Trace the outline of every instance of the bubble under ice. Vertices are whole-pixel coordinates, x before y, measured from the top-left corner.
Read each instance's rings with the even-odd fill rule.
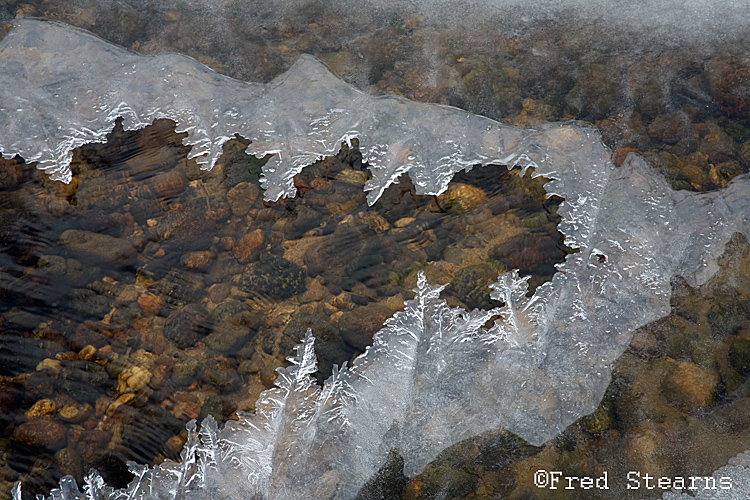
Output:
[[[518,165],[550,180],[544,189],[565,199],[558,211],[566,244],[580,251],[567,256],[552,280],[526,298],[526,280],[514,272],[502,274],[493,288],[493,297],[506,303],[501,309],[468,311],[449,307],[439,296],[441,288],[419,278],[416,296],[377,333],[370,348],[348,368],[337,369],[321,388],[309,378],[316,368],[313,333],[308,332],[289,368],[280,368],[276,388],[263,392],[255,415],[243,415],[220,431],[210,417],[198,428],[192,422],[180,463],[168,461],[154,468],[132,465],[136,479],[124,490],[112,491],[95,472],[87,476],[84,495],[66,478],[55,498],[353,498],[395,447],[404,458],[406,475],[416,475],[441,451],[460,440],[505,427],[533,444],[542,444],[597,407],[608,384],[612,364],[626,348],[635,329],[669,313],[670,278],[681,274],[693,287],[705,283],[718,269],[717,258],[734,232],[750,237],[750,177],[737,177],[722,191],[705,194],[676,192],[641,158],[631,154],[621,168],[615,168],[596,131],[576,124],[548,124],[533,130],[516,129],[450,107],[416,103],[396,97],[373,98],[343,83],[312,57],[306,57],[268,85],[242,83],[219,75],[188,58],[179,55],[141,56],[119,49],[81,31],[50,23],[24,20],[0,44],[0,150],[6,157],[18,154],[65,180],[72,148],[88,142],[103,141],[119,115],[128,129],[143,127],[159,117],[174,120],[207,168],[214,164],[224,142],[237,133],[253,140],[249,152],[261,155],[274,152],[277,160],[264,168],[267,199],[290,195],[291,177],[320,156],[333,153],[341,141],[356,137],[371,169],[370,202],[406,172],[421,195],[443,191],[455,172],[483,162]],[[483,327],[494,316],[494,327]]]

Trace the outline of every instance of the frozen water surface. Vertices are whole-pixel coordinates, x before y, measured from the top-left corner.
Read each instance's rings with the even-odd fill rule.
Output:
[[[336,151],[339,143],[357,137],[373,176],[366,186],[371,204],[402,175],[409,175],[420,194],[440,194],[457,171],[491,163],[519,166],[547,179],[546,192],[566,199],[558,211],[566,244],[579,252],[567,256],[552,280],[527,297],[526,279],[513,272],[500,275],[491,294],[505,305],[497,309],[468,311],[450,307],[439,296],[443,286],[420,277],[413,300],[386,322],[370,348],[349,367],[341,367],[319,388],[309,376],[316,371],[314,332],[307,332],[288,368],[280,368],[275,388],[263,393],[255,415],[243,415],[220,430],[210,417],[198,427],[192,422],[180,463],[168,461],[152,468],[131,465],[136,478],[125,491],[111,491],[94,472],[86,478],[84,498],[354,498],[361,487],[384,463],[391,449],[399,450],[408,476],[419,473],[438,453],[456,442],[499,428],[508,429],[535,445],[545,442],[597,407],[609,382],[611,366],[627,346],[635,329],[669,313],[670,278],[681,274],[693,287],[705,283],[717,270],[717,258],[732,234],[739,232],[749,239],[750,179],[738,176],[723,191],[707,194],[676,192],[641,158],[631,154],[622,166],[615,169],[597,131],[573,123],[544,125],[534,129],[517,129],[450,107],[412,102],[398,97],[372,97],[342,82],[311,56],[303,57],[287,72],[265,85],[240,82],[217,74],[187,57],[177,55],[141,56],[113,46],[82,31],[47,22],[23,21],[0,43],[0,150],[6,158],[18,154],[62,180],[70,179],[69,164],[73,148],[91,142],[103,142],[119,116],[126,130],[140,128],[161,117],[174,120],[200,163],[211,169],[226,142],[236,133],[253,141],[247,151],[259,156],[276,155],[264,167],[265,198],[272,200],[293,194],[292,177],[313,160]],[[67,478],[52,498],[82,497]],[[734,467],[747,467],[742,456]]]

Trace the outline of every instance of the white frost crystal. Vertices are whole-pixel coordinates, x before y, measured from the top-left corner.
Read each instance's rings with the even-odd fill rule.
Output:
[[[670,278],[681,274],[693,287],[704,283],[717,271],[717,258],[734,231],[749,237],[750,179],[739,176],[720,192],[701,195],[675,191],[642,159],[632,154],[621,168],[615,168],[596,131],[576,124],[549,124],[533,130],[516,129],[450,107],[416,103],[397,97],[373,98],[342,82],[312,57],[305,57],[268,85],[246,84],[218,75],[190,59],[179,55],[140,56],[112,46],[88,34],[51,23],[20,21],[0,46],[0,153],[38,162],[56,178],[68,179],[71,149],[88,142],[105,140],[117,117],[123,117],[125,129],[141,128],[158,118],[174,119],[198,159],[209,168],[217,159],[223,143],[237,133],[253,141],[248,150],[257,155],[277,154],[263,169],[267,200],[293,194],[292,176],[320,156],[335,153],[340,142],[357,137],[373,176],[366,186],[371,203],[404,172],[411,176],[419,194],[439,194],[457,171],[492,162],[534,169],[532,175],[550,179],[544,189],[565,199],[558,211],[566,244],[579,251],[568,256],[552,279],[527,297],[527,280],[514,271],[500,276],[491,293],[504,307],[486,311],[451,308],[439,296],[442,286],[432,286],[420,275],[414,298],[375,335],[372,346],[348,368],[336,369],[322,388],[310,376],[316,369],[312,332],[307,333],[289,368],[280,368],[276,387],[262,394],[255,415],[243,415],[220,431],[210,417],[199,429],[191,422],[181,463],[167,461],[151,469],[132,464],[136,478],[126,490],[112,491],[95,472],[88,476],[83,494],[66,478],[52,498],[122,499],[183,498],[350,499],[382,465],[393,448],[404,458],[406,475],[418,474],[445,447],[502,426],[534,444],[542,444],[597,407],[610,380],[611,365],[628,345],[635,329],[669,313]]]
[[[663,493],[663,500],[742,500],[750,498],[750,451],[746,451],[729,460],[729,464],[718,469],[709,477],[714,479],[709,482],[703,477],[695,481],[695,486],[690,490],[690,483],[686,483],[686,487],[682,490],[675,490]]]

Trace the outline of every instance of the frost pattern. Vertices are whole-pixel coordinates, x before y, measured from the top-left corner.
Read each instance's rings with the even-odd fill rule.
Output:
[[[693,287],[704,283],[717,271],[717,258],[734,231],[750,239],[750,178],[738,177],[720,192],[707,194],[675,193],[643,159],[631,154],[621,168],[615,168],[596,131],[574,124],[549,124],[533,130],[518,130],[445,106],[413,103],[396,97],[372,98],[341,82],[309,56],[267,86],[240,83],[212,73],[191,60],[173,55],[149,58],[124,52],[88,35],[49,23],[21,22],[0,46],[0,124],[4,132],[1,151],[39,161],[64,179],[71,145],[102,139],[120,114],[128,128],[140,127],[158,117],[174,118],[209,167],[223,142],[236,131],[253,140],[252,152],[276,152],[278,161],[264,170],[267,199],[289,194],[291,177],[317,156],[335,151],[339,141],[357,137],[371,165],[370,202],[401,175],[408,172],[421,194],[442,192],[455,172],[478,163],[502,162],[550,179],[544,189],[567,200],[558,209],[566,244],[575,248],[552,279],[527,298],[527,280],[514,271],[499,276],[491,295],[505,304],[500,309],[467,311],[450,307],[438,297],[442,288],[419,278],[413,301],[387,321],[369,349],[348,368],[336,369],[322,388],[309,377],[316,369],[312,333],[307,332],[289,368],[280,368],[276,387],[263,393],[254,415],[243,415],[220,431],[212,419],[190,424],[181,463],[167,462],[151,469],[133,464],[134,482],[124,491],[111,491],[91,472],[81,494],[68,478],[52,498],[122,499],[179,498],[350,499],[382,465],[393,448],[404,457],[406,475],[418,474],[440,451],[461,440],[504,426],[533,444],[542,444],[597,407],[609,382],[611,365],[627,346],[635,329],[669,313],[670,277],[680,273]],[[7,77],[25,73],[27,80]]]
[[[525,155],[535,145],[535,132],[525,132],[451,107],[417,103],[396,96],[372,97],[343,82],[312,56],[304,56],[285,73],[265,85],[237,81],[214,72],[190,58],[175,54],[163,54],[153,57],[136,54],[106,43],[83,31],[50,22],[17,20],[14,28],[0,43],[0,153],[7,158],[19,154],[29,162],[35,161],[55,179],[68,182],[73,149],[91,142],[104,142],[120,116],[127,131],[142,128],[160,118],[175,120],[178,132],[188,132],[185,144],[192,146],[190,156],[205,168],[212,168],[222,152],[222,145],[237,133],[252,141],[246,152],[259,156],[274,155],[263,169],[262,183],[267,201],[295,195],[293,176],[324,155],[336,154],[341,144],[357,136],[363,156],[369,163],[373,177],[366,186],[370,205],[407,170],[421,194],[438,194],[444,190],[454,173],[479,163],[530,164]]]
[[[663,500],[736,500],[750,498],[750,451],[746,451],[729,460],[729,464],[716,470],[710,477],[715,478],[716,489],[705,489],[706,484],[705,480],[695,481],[699,486],[696,490],[680,491],[675,490],[663,493]],[[721,478],[730,478],[731,482],[731,488],[721,489]]]

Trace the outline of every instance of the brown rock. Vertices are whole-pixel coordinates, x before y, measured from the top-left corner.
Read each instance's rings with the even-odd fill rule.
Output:
[[[58,374],[62,368],[62,364],[60,360],[50,358],[46,358],[37,364],[36,371],[49,370],[53,373]]]
[[[145,145],[140,153],[126,161],[125,165],[132,175],[141,175],[161,169],[173,168],[175,161],[175,157],[170,148],[156,148],[152,145]]]
[[[75,403],[73,404],[68,404],[62,407],[59,411],[59,416],[62,420],[73,423],[78,423],[87,419],[92,412],[92,408],[90,404],[84,403]]]
[[[458,183],[451,183],[446,191],[438,197],[441,207],[459,213],[465,212],[485,203],[487,197],[485,192],[479,188],[468,184]]]
[[[739,153],[740,158],[746,163],[750,163],[750,140],[747,140],[740,146]]]
[[[129,302],[136,301],[138,297],[138,292],[134,285],[128,285],[123,287],[116,297],[118,301],[123,302]]]
[[[341,337],[345,343],[358,351],[362,351],[372,343],[372,335],[383,327],[385,320],[392,316],[392,311],[386,307],[377,303],[370,303],[369,305],[357,307],[339,317],[334,325],[339,328]]]
[[[84,346],[79,352],[78,356],[80,359],[88,361],[93,359],[96,353],[97,349],[91,345]]]
[[[87,321],[77,326],[74,334],[70,341],[71,348],[79,351],[88,345],[91,345],[97,348],[104,346],[113,335],[109,328],[104,323],[93,321]]]
[[[138,366],[131,366],[121,372],[118,378],[117,393],[124,393],[135,392],[147,390],[152,376],[151,372],[145,368]]]
[[[143,292],[139,297],[137,301],[143,312],[150,315],[157,316],[161,310],[163,304],[163,300],[158,296],[150,292]]]
[[[94,430],[83,431],[73,446],[73,449],[79,453],[85,461],[106,449],[111,437],[109,433],[105,431],[97,429],[92,429]]]
[[[39,447],[53,450],[57,450],[65,446],[67,442],[66,433],[66,427],[48,417],[35,417],[15,428],[13,436],[16,440],[33,447]]]
[[[209,287],[208,292],[209,297],[214,304],[219,304],[225,300],[229,296],[231,288],[227,283],[215,283]]]
[[[86,430],[74,425],[73,427],[69,428],[67,432],[67,441],[69,446],[74,446],[80,439],[85,431]]]
[[[686,114],[682,111],[658,116],[647,128],[649,136],[657,140],[670,144],[674,144],[687,135],[690,131],[690,120]]]
[[[667,400],[679,408],[692,413],[708,406],[713,400],[715,388],[719,381],[718,373],[700,367],[691,362],[682,362],[677,365],[671,374],[662,385],[662,392]]]
[[[634,335],[631,341],[630,346],[631,349],[637,351],[642,351],[646,352],[648,351],[655,352],[659,346],[658,341],[652,332],[644,329],[639,329]]]
[[[247,234],[240,240],[237,243],[233,249],[234,257],[241,263],[250,262],[262,245],[264,241],[262,231],[261,229],[257,229]]]
[[[15,186],[19,184],[23,181],[23,174],[21,164],[15,159],[5,159],[0,156],[0,188],[5,187]]]
[[[168,11],[164,13],[164,20],[169,23],[174,22],[176,22],[180,20],[182,15],[180,11],[176,11],[172,10],[174,11]]]
[[[659,450],[664,448],[663,443],[658,434],[649,428],[640,428],[633,431],[625,447],[624,453],[627,463],[635,470],[646,470],[654,476],[658,477],[662,475],[662,469],[659,465],[658,460]]]
[[[227,219],[231,215],[229,206],[225,203],[215,200],[211,206],[211,208],[207,210],[206,214],[209,219],[216,221],[221,221]]]
[[[198,251],[196,252],[191,252],[183,255],[181,259],[181,264],[188,268],[202,271],[208,268],[215,258],[215,254],[210,251]]]
[[[247,182],[241,182],[227,192],[227,201],[232,211],[235,216],[244,216],[249,212],[260,193],[259,187],[254,184]]]
[[[243,361],[238,368],[239,373],[254,374],[259,374],[262,382],[267,387],[272,386],[276,378],[277,374],[276,369],[279,365],[278,359],[262,352],[256,352],[251,358],[251,359]]]
[[[633,148],[625,147],[621,147],[616,149],[613,156],[613,160],[614,164],[618,167],[622,166],[628,154],[633,153],[639,153],[639,150]]]
[[[73,229],[70,229],[63,232],[60,237],[60,241],[63,246],[77,254],[81,255],[92,265],[111,265],[114,263],[119,263],[128,262],[136,256],[136,248],[127,240],[93,232]]]
[[[150,384],[151,387],[157,389],[167,382],[169,376],[175,363],[174,357],[164,356],[157,359],[154,363],[151,369],[152,377]]]
[[[69,198],[73,196],[78,188],[79,182],[78,177],[73,177],[70,182],[66,183],[61,181],[52,181],[52,185],[56,192],[57,196],[65,198]]]
[[[25,391],[33,396],[46,396],[50,395],[54,392],[55,386],[56,375],[48,370],[42,370],[31,374],[31,375],[24,380],[24,385]]]
[[[539,266],[544,266],[548,268],[551,275],[554,271],[553,263],[563,261],[564,253],[558,247],[558,240],[542,232],[529,231],[518,235],[490,249],[488,255],[501,263],[508,269],[519,269],[528,272]]]
[[[97,427],[99,423],[99,422],[96,418],[90,417],[89,417],[80,424],[83,428],[87,430],[91,430]]]
[[[135,402],[136,398],[135,394],[131,393],[127,393],[121,395],[115,400],[111,402],[106,409],[106,413],[108,417],[112,417],[116,415],[120,410],[124,409],[123,407],[130,405]]]
[[[109,398],[105,396],[100,396],[95,403],[95,410],[97,415],[104,415],[111,402]]]
[[[78,356],[77,352],[69,351],[65,351],[67,352],[61,352],[56,354],[55,359],[61,361],[74,361],[79,359]],[[44,368],[48,368],[50,367],[46,367]]]
[[[162,239],[170,239],[180,250],[201,250],[209,247],[216,231],[216,222],[205,215],[206,205],[193,204],[181,208],[172,210],[162,217],[155,229]]]
[[[747,117],[750,112],[750,67],[741,67],[735,62],[730,60],[723,64],[718,70],[713,72],[711,79],[714,99],[717,101],[724,112],[731,116],[743,119]]]
[[[182,434],[177,434],[168,439],[164,446],[164,451],[167,457],[174,460],[178,460],[181,452],[186,442],[186,436]]]
[[[257,319],[252,313],[244,312],[241,312],[225,317],[216,323],[213,332],[202,339],[203,344],[216,351],[223,352],[229,352],[249,342],[254,336],[256,332],[255,324]]]
[[[397,228],[402,228],[407,226],[416,220],[414,217],[403,217],[394,222],[394,226]]]
[[[174,413],[177,418],[197,419],[200,414],[201,408],[199,404],[192,402],[180,402],[176,407]]]
[[[212,384],[220,389],[224,392],[229,392],[241,382],[238,374],[234,367],[233,363],[223,357],[220,357],[212,360],[208,360],[203,375],[205,381]]]
[[[223,236],[225,237],[221,237],[220,242],[221,248],[226,251],[230,251],[234,248],[235,242],[234,238],[230,236]]]
[[[37,401],[33,404],[31,408],[24,413],[27,418],[31,418],[45,416],[55,412],[57,408],[55,403],[50,399],[45,398]]]
[[[340,181],[357,186],[364,186],[367,180],[367,176],[365,172],[357,170],[349,169],[345,169],[340,172],[335,176],[335,180]]]
[[[66,475],[70,475],[81,478],[83,474],[83,463],[81,455],[69,446],[56,452],[54,456],[54,463],[62,474]]]
[[[172,197],[178,194],[186,187],[186,183],[182,176],[177,171],[168,171],[154,176],[149,183],[151,188],[158,197],[166,198],[167,197]]]
[[[316,279],[308,279],[308,283],[306,291],[301,294],[298,301],[302,304],[312,302],[318,302],[325,301],[333,297],[332,296],[328,289],[319,281]]]

